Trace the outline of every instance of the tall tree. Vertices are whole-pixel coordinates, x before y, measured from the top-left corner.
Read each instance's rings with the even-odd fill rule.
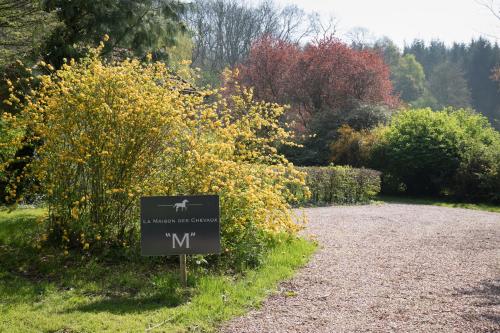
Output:
[[[253,45],[249,58],[240,68],[240,78],[242,82],[255,88],[255,93],[258,99],[292,105],[292,113],[303,128],[307,129],[310,119],[314,114],[324,110],[336,110],[350,108],[360,103],[392,105],[398,102],[392,95],[392,86],[389,80],[389,69],[377,53],[369,50],[365,51],[354,50],[337,39],[329,38],[308,45],[303,48],[295,44],[266,37],[261,39]]]
[[[398,66],[401,56],[401,52],[399,48],[392,40],[387,37],[384,37],[377,40],[376,41],[373,46],[373,49],[381,53],[385,63],[391,68],[391,72]]]
[[[466,65],[466,77],[471,89],[472,103],[475,109],[487,116],[496,128],[500,130],[500,96],[497,85],[491,78],[494,68],[500,64],[500,50],[498,45],[493,45],[488,41],[482,38],[470,43],[469,48],[469,56]]]
[[[442,41],[436,40],[431,41],[428,47],[423,40],[415,40],[409,47],[405,47],[404,54],[410,54],[414,55],[416,60],[423,66],[424,71],[426,75],[430,74],[435,66],[441,62],[446,60],[448,51],[445,45]]]
[[[500,3],[496,0],[482,0],[480,1],[478,0],[479,3],[488,9],[491,13],[496,19],[500,20]],[[491,79],[497,82],[497,83],[500,82],[500,64],[497,64],[493,70],[492,71]],[[494,117],[494,126],[498,129],[500,130],[500,110],[497,110],[497,111]]]
[[[422,41],[417,40],[404,50],[404,54],[412,54],[423,65],[426,76],[429,80],[428,87],[432,83],[432,87],[426,91],[416,105],[440,107],[446,102],[453,104],[464,105],[468,94],[458,72],[462,72],[470,92],[470,106],[487,117],[497,129],[500,129],[500,96],[497,84],[494,80],[494,71],[500,64],[500,47],[483,38],[476,39],[467,44],[459,43],[453,44],[451,48],[446,48],[443,43],[435,41],[427,45]],[[455,96],[452,100],[444,95],[444,89],[449,89],[451,94]],[[447,67],[452,73],[444,73]],[[462,100],[457,102],[457,98],[461,95]],[[430,82],[434,73],[434,82]],[[451,89],[458,90],[452,94]],[[435,93],[442,96],[431,96]],[[448,80],[443,76],[448,76],[450,80]]]
[[[429,77],[429,88],[437,103],[436,107],[440,109],[449,106],[457,108],[466,108],[470,107],[471,95],[462,70],[456,63],[448,62],[443,62],[443,63],[436,65]]]
[[[416,59],[414,55],[408,54],[400,58],[398,64],[393,69],[391,75],[394,85],[395,91],[400,93],[401,99],[407,102],[411,102],[421,97],[424,93],[426,81],[425,74],[422,66]]]
[[[108,54],[119,48],[130,50],[133,55],[142,57],[151,52],[156,59],[167,59],[165,48],[174,44],[178,31],[184,29],[180,15],[186,6],[179,1],[165,0],[102,0],[98,1],[76,0],[44,0],[44,7],[46,11],[55,12],[59,20],[63,23],[51,36],[45,47],[45,55],[46,60],[56,66],[60,66],[64,58],[79,58],[85,53],[88,45],[96,45],[106,34],[111,38],[104,52]]]
[[[333,38],[324,39],[301,48],[298,44],[277,40],[266,36],[253,45],[248,59],[240,68],[239,81],[253,88],[257,99],[291,105],[287,115],[287,121],[296,123],[295,128],[299,134],[314,135],[303,142],[305,148],[299,151],[288,151],[288,156],[295,162],[301,164],[327,164],[330,154],[329,147],[340,126],[351,121],[361,124],[373,125],[373,119],[378,117],[381,109],[366,107],[375,105],[392,106],[397,105],[397,100],[392,94],[392,87],[389,77],[389,70],[378,53],[370,50],[356,50]]]
[[[428,49],[424,41],[419,39],[416,39],[408,46],[405,45],[403,52],[403,55],[410,54],[414,55],[416,60],[422,65],[426,64],[427,62],[425,61],[427,57],[428,51]]]

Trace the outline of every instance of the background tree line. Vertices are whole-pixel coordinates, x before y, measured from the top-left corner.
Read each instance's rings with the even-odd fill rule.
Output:
[[[385,61],[391,67],[391,77],[395,91],[399,93],[402,100],[414,107],[430,107],[434,109],[439,109],[449,106],[460,108],[471,108],[486,116],[496,128],[500,129],[500,97],[498,84],[493,77],[496,68],[500,62],[500,47],[483,38],[466,43],[455,43],[451,46],[447,46],[442,42],[437,40],[426,43],[421,40],[416,40],[401,50],[390,40],[386,38],[377,41],[371,45],[361,45],[365,48],[371,48],[379,50],[383,56]]]

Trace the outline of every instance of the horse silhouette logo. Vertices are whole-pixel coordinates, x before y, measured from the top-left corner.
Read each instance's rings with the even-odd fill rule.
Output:
[[[182,211],[180,212],[187,211],[187,203],[189,203],[190,202],[186,199],[183,200],[183,201],[179,203],[175,203],[173,206],[178,213],[179,209]]]

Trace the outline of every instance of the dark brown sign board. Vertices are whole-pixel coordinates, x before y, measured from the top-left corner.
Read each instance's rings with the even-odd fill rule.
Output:
[[[209,254],[221,252],[220,237],[220,220],[219,197],[214,195],[205,196],[157,196],[141,198],[141,252],[143,256],[154,256],[196,254]]]

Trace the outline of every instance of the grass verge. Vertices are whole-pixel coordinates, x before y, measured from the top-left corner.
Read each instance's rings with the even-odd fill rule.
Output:
[[[0,211],[0,332],[62,332],[67,333],[102,332],[212,332],[224,321],[244,313],[251,307],[258,306],[263,299],[276,288],[278,282],[292,276],[295,270],[306,263],[315,249],[315,245],[303,239],[284,241],[266,255],[262,266],[255,270],[248,270],[238,277],[211,273],[201,267],[190,273],[188,290],[180,288],[175,270],[165,264],[168,259],[152,259],[148,258],[127,261],[126,257],[121,260],[89,259],[76,261],[74,257],[63,257],[55,253],[39,253],[21,242],[30,237],[36,224],[36,217],[43,214],[44,210],[23,210],[10,213]]]
[[[423,198],[419,198],[400,196],[378,196],[375,201],[375,203],[379,202],[398,203],[402,203],[422,205],[431,205],[454,208],[461,208],[494,212],[500,213],[500,205],[489,204],[481,203],[466,203],[456,202],[449,200],[445,199]]]

